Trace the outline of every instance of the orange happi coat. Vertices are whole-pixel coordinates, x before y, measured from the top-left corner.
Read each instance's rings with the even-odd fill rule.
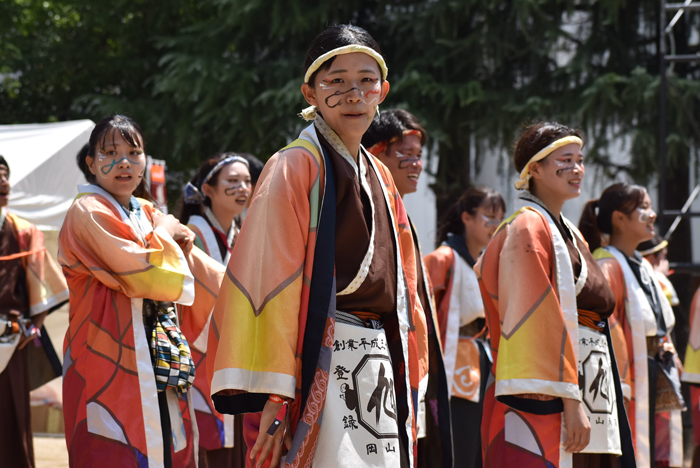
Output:
[[[185,253],[165,230],[152,227],[153,206],[145,200],[132,198],[132,204],[139,203],[135,212],[138,228],[115,199],[97,185],[84,186],[69,210],[59,237],[59,259],[70,289],[70,306],[69,326],[64,343],[64,420],[71,467],[162,467],[164,458],[159,408],[152,362],[142,316],[143,298],[192,305],[192,312],[206,317],[211,311],[223,268],[196,247]],[[191,427],[191,397],[180,398],[181,410],[176,395],[174,404],[169,404],[173,435],[173,451],[189,450],[187,466],[196,466],[196,428]]]
[[[219,411],[234,413],[261,411],[270,393],[293,398],[290,411],[294,441],[284,464],[289,467],[309,466],[313,459],[321,425],[335,325],[333,264],[333,252],[325,252],[319,235],[334,235],[334,230],[324,231],[323,201],[327,167],[312,126],[303,132],[300,138],[273,156],[265,166],[244,224],[234,247],[212,319],[208,350],[208,369],[215,406]],[[393,221],[393,239],[396,246],[398,279],[396,313],[401,335],[396,345],[405,364],[402,368],[405,392],[398,396],[406,401],[407,418],[402,423],[407,435],[411,459],[415,460],[416,440],[415,417],[419,384],[428,373],[428,352],[426,322],[421,303],[416,298],[416,261],[413,240],[407,216],[388,169],[371,156],[372,168],[385,184],[385,196]],[[330,274],[319,275],[314,268],[318,261],[331,262]]]

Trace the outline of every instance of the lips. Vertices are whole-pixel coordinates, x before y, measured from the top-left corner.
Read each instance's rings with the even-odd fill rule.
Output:
[[[124,182],[130,181],[133,177],[131,174],[122,174],[115,177],[116,180]]]
[[[248,197],[239,197],[235,199],[236,203],[243,204],[247,203]]]

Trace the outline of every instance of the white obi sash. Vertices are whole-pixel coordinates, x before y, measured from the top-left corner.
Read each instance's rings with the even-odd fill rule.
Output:
[[[394,377],[385,331],[344,324],[336,321],[334,346],[331,359],[330,372],[321,428],[317,446],[312,466],[317,468],[334,467],[351,467],[355,468],[376,467],[400,468],[400,454],[396,399],[394,391]]]

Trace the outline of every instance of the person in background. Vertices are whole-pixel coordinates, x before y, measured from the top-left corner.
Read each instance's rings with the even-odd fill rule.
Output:
[[[645,187],[623,183],[616,183],[605,189],[599,199],[588,201],[580,221],[596,228],[587,239],[588,243],[614,294],[616,304],[611,324],[614,349],[623,385],[623,392],[630,420],[638,467],[647,468],[658,466],[682,466],[683,460],[681,411],[684,405],[680,392],[679,365],[671,337],[675,319],[671,306],[651,265],[636,249],[641,243],[654,238],[656,215]],[[600,247],[600,240],[605,235],[610,241],[606,247]],[[666,419],[662,412],[671,412]],[[661,427],[656,427],[657,420],[662,422]]]
[[[223,267],[193,245],[194,233],[172,216],[159,213],[147,199],[150,195],[144,180],[146,164],[143,133],[138,125],[128,117],[117,115],[99,121],[91,133],[88,154],[81,154],[78,163],[89,184],[79,187],[79,194],[68,211],[59,236],[59,260],[70,289],[69,327],[64,342],[63,404],[69,462],[72,467],[195,467],[197,462],[197,428],[194,419],[192,392],[188,392],[194,378],[194,367],[188,345],[178,326],[178,318],[170,303],[192,306],[188,312],[199,316],[195,320],[206,321],[211,312],[224,271]]]
[[[473,427],[481,427],[483,403],[487,377],[491,369],[491,351],[486,335],[486,323],[483,304],[476,275],[473,268],[482,251],[486,246],[503,219],[505,211],[505,202],[499,193],[488,187],[469,187],[448,211],[441,223],[438,235],[438,248],[424,258],[434,288],[437,307],[439,328],[444,349],[451,399],[452,429],[453,443],[456,468],[474,468],[482,466],[480,431],[473,431]]]
[[[44,234],[32,224],[7,210],[11,187],[9,179],[10,167],[5,158],[0,155],[0,452],[3,466],[22,468],[34,468],[34,456],[30,408],[30,380],[26,345],[38,337],[46,315],[51,311],[63,305],[68,299],[68,287],[58,267],[44,246]]]
[[[515,202],[515,211],[498,229],[474,267],[478,278],[491,338],[493,365],[485,397],[482,424],[484,467],[633,467],[634,455],[607,318],[615,311],[615,297],[577,228],[561,214],[564,203],[579,196],[584,175],[583,136],[579,131],[555,122],[542,122],[526,127],[516,143],[513,160],[520,176],[515,185],[520,192]]]
[[[665,296],[671,305],[674,311],[674,317],[678,316],[675,309],[680,303],[676,290],[668,277],[673,272],[669,270],[669,264],[667,258],[668,249],[667,251],[668,242],[656,234],[653,239],[642,242],[637,248],[639,252],[652,266],[657,279]],[[670,466],[670,453],[672,428],[671,421],[672,417],[670,411],[665,411],[661,412],[657,411],[655,415],[655,430],[656,434],[655,441],[655,456],[657,466]],[[679,368],[682,372],[680,368],[680,362],[678,362]]]
[[[418,467],[453,467],[450,427],[449,395],[440,341],[438,336],[437,319],[429,276],[423,263],[421,250],[415,227],[411,221],[411,230],[416,251],[418,297],[422,304],[428,326],[430,371],[426,388],[421,389],[426,395],[419,395],[418,422]],[[389,169],[401,198],[416,191],[423,164],[423,151],[427,138],[427,133],[414,115],[401,109],[383,111],[375,116],[372,123],[362,139],[363,146]]]
[[[236,153],[220,153],[204,162],[185,188],[182,207],[179,220],[196,234],[194,244],[223,266],[227,265],[239,226],[237,221],[248,205],[252,187],[248,160]],[[194,407],[199,433],[199,468],[244,468],[247,449],[243,436],[243,416],[222,415],[216,411],[210,397],[211,393],[206,372],[206,358],[209,317],[204,320],[192,320],[199,317],[195,314],[188,313],[189,306],[183,306],[181,329],[188,339],[197,371],[192,390],[197,396],[194,400]]]

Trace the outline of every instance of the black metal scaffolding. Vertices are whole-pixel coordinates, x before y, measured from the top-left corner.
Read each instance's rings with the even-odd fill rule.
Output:
[[[668,238],[678,224],[679,218],[700,217],[700,212],[691,211],[690,206],[698,192],[697,187],[681,210],[669,210],[666,205],[667,187],[667,147],[666,143],[667,135],[667,77],[669,64],[700,61],[700,54],[680,55],[675,54],[675,49],[668,54],[667,45],[667,40],[673,41],[672,32],[675,25],[686,11],[700,11],[700,3],[687,0],[683,3],[668,3],[664,0],[661,0],[659,42],[660,80],[659,123],[659,187],[658,199],[659,215],[665,218],[676,217],[671,229],[667,233],[666,238]],[[700,270],[700,265],[684,264],[685,269]],[[673,17],[667,24],[667,13],[675,13]]]

